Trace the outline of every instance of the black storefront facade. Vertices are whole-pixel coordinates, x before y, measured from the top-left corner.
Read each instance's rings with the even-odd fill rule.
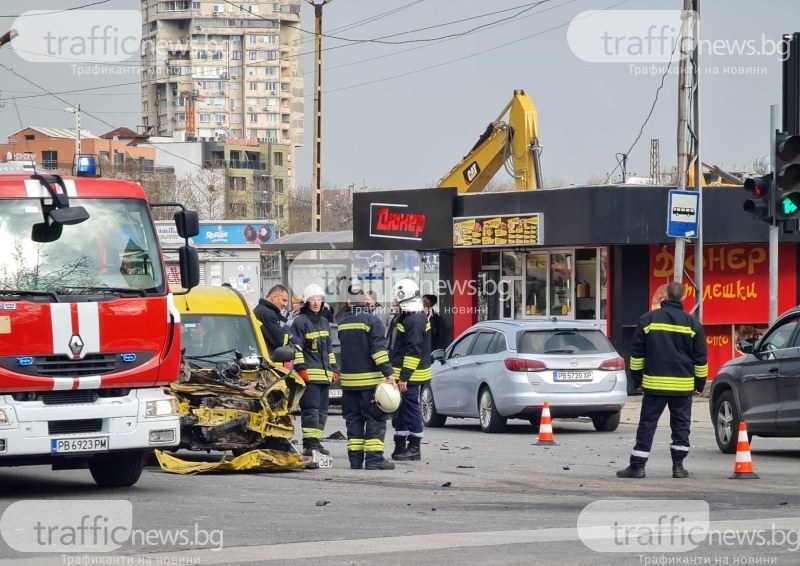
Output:
[[[671,280],[673,239],[666,235],[669,187],[615,185],[469,195],[458,195],[451,189],[426,189],[354,194],[354,250],[380,249],[438,251],[439,307],[449,340],[479,320],[490,318],[543,319],[552,317],[593,321],[606,333],[622,356],[628,356],[630,339],[639,317],[657,303],[664,284]],[[745,192],[732,188],[706,188],[703,192],[704,268],[703,321],[709,341],[711,371],[735,354],[736,333],[745,325],[765,327],[768,317],[768,227],[741,210]],[[779,267],[779,311],[800,303],[797,287],[799,234],[782,234]],[[690,278],[694,270],[694,245],[688,245],[686,267]],[[696,300],[694,289],[689,305]]]

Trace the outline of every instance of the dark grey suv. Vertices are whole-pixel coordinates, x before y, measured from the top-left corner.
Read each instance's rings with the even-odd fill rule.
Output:
[[[713,379],[709,406],[718,446],[723,453],[732,454],[736,452],[739,424],[743,419],[751,436],[775,437],[800,437],[800,311],[800,307],[795,307],[778,318],[755,345],[752,340],[743,340],[738,343],[739,348],[745,355],[727,362]]]

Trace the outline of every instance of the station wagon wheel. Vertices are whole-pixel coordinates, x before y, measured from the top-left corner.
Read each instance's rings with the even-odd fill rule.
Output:
[[[484,386],[481,390],[479,397],[479,415],[481,428],[484,432],[491,433],[499,433],[505,430],[507,419],[503,417],[498,413],[490,390],[488,386]]]
[[[738,441],[738,432],[740,417],[732,392],[726,390],[720,396],[715,405],[714,416],[714,420],[715,438],[719,448],[724,454],[735,454]]]
[[[444,427],[447,417],[438,413],[436,409],[432,390],[430,385],[428,384],[423,386],[420,396],[421,412],[424,426],[433,428]]]

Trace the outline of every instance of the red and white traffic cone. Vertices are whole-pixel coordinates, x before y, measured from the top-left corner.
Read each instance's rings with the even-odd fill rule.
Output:
[[[535,445],[558,445],[554,441],[552,425],[549,406],[549,402],[544,402],[541,417],[538,436],[538,441]]]

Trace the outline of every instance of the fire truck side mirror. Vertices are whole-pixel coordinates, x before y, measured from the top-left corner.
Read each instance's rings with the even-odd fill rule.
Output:
[[[199,285],[200,279],[198,253],[196,248],[189,246],[181,246],[179,249],[179,265],[181,281],[181,287],[188,290]]]
[[[177,230],[180,237],[185,239],[194,237],[199,234],[199,217],[197,211],[185,210],[179,210],[174,213],[174,218]]]

